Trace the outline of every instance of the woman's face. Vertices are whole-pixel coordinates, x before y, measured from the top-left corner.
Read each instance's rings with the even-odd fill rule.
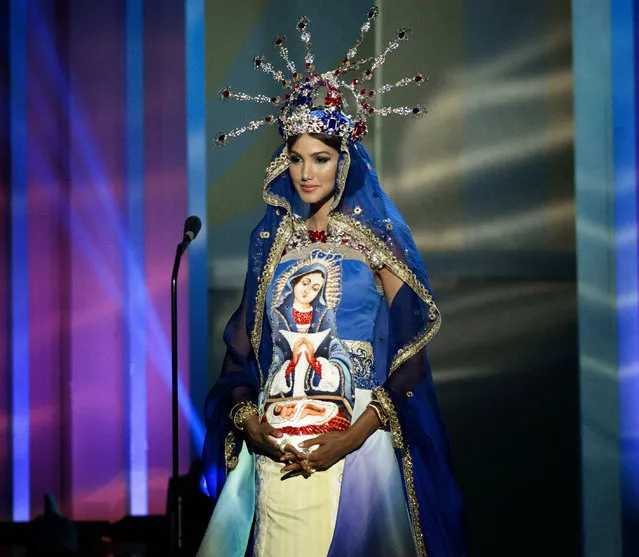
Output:
[[[333,148],[307,134],[302,134],[290,149],[289,155],[290,163],[289,172],[295,188],[303,201],[310,204],[321,204],[331,199],[334,191],[339,152]]]
[[[319,272],[313,272],[301,278],[294,287],[294,300],[304,309],[308,308],[319,293],[325,281],[323,274]]]

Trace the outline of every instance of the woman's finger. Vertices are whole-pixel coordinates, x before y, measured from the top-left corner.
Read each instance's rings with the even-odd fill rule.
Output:
[[[320,446],[326,443],[326,441],[323,434],[319,436],[302,442],[298,444],[300,448],[309,448],[315,446]]]
[[[279,460],[283,462],[290,461],[295,461],[297,462],[299,460],[297,456],[290,452],[286,452],[281,456]]]
[[[287,453],[291,453],[299,460],[303,460],[307,457],[291,444],[286,444],[283,450]]]
[[[301,470],[297,470],[289,472],[283,475],[282,474],[281,481],[282,481],[299,476],[303,476],[307,477],[308,475],[307,473],[300,469]]]
[[[303,469],[300,462],[293,462],[283,467],[280,471],[283,474],[289,472]]]
[[[269,424],[263,424],[263,432],[268,435],[276,438],[280,438],[284,435],[282,431],[275,428]]]

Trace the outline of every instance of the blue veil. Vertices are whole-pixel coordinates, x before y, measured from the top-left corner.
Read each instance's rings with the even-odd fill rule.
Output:
[[[380,185],[369,155],[361,144],[348,140],[340,153],[334,198],[328,226],[339,231],[364,248],[370,261],[387,267],[404,282],[389,308],[383,301],[376,325],[374,346],[375,368],[379,385],[372,395],[388,416],[396,456],[402,473],[404,494],[409,511],[417,555],[433,557],[464,556],[461,496],[453,477],[448,440],[441,417],[425,347],[439,329],[441,317],[434,301],[424,266],[407,225]],[[236,464],[241,438],[236,439],[228,414],[232,406],[242,400],[258,401],[258,395],[265,382],[273,352],[271,329],[265,314],[266,291],[288,242],[295,236],[308,234],[304,222],[308,210],[296,194],[288,172],[289,156],[285,143],[277,151],[267,169],[264,185],[265,215],[250,235],[248,267],[241,304],[228,323],[224,335],[227,351],[220,376],[207,398],[205,408],[207,434],[203,451],[205,489],[214,500],[218,498],[228,474]],[[341,512],[340,508],[330,555],[341,555],[348,536],[363,517]],[[359,546],[363,556],[367,548]]]

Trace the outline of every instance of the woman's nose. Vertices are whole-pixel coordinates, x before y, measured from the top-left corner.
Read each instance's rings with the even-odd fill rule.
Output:
[[[312,172],[311,165],[309,164],[304,163],[302,167],[302,180],[306,181],[311,179],[312,177]]]

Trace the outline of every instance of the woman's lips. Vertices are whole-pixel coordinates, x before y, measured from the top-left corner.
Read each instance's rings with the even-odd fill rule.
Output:
[[[300,185],[300,188],[305,192],[312,192],[319,188],[319,185]]]

